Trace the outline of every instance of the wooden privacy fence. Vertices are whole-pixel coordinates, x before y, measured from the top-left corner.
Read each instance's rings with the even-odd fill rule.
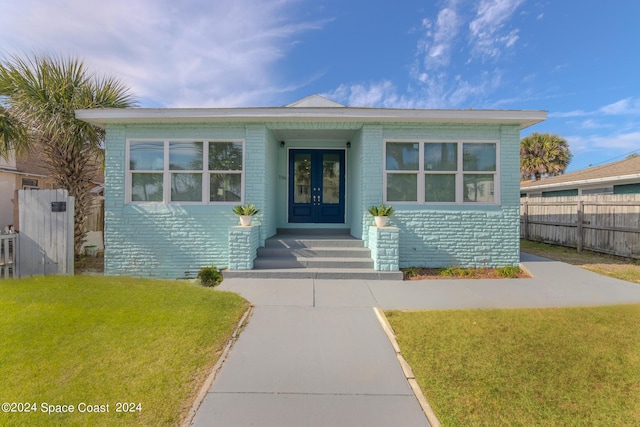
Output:
[[[584,249],[627,257],[640,258],[640,194],[631,195],[592,195],[584,196],[537,198],[523,198],[520,203],[521,227],[521,235],[523,239],[573,247],[580,251]]]

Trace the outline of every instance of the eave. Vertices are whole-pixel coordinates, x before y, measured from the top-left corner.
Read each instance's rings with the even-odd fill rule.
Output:
[[[406,109],[388,109],[341,107],[330,108],[276,107],[270,108],[170,108],[92,109],[76,110],[76,118],[86,122],[103,128],[111,124],[160,124],[183,123],[248,123],[289,122],[337,122],[423,124],[427,123],[440,124],[473,124],[516,125],[523,129],[546,120],[547,111],[531,110],[448,110]]]

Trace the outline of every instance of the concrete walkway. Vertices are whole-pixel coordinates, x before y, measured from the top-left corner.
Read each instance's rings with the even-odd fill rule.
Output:
[[[429,426],[427,419],[402,370],[392,345],[380,325],[372,308],[393,309],[437,309],[547,307],[621,304],[640,302],[640,285],[605,277],[562,263],[522,254],[523,266],[533,274],[533,279],[471,280],[437,280],[416,282],[382,281],[356,281],[249,279],[226,279],[219,289],[237,292],[255,305],[252,317],[233,348],[193,420],[194,426],[390,426]]]

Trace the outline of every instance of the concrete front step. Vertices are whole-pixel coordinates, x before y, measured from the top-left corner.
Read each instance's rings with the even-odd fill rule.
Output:
[[[319,236],[288,236],[275,236],[265,240],[265,248],[301,249],[304,248],[364,248],[364,241],[349,236],[349,238],[336,238],[336,236],[327,236],[323,237]]]
[[[276,247],[270,247],[258,248],[257,256],[261,258],[292,258],[303,257],[356,258],[371,258],[371,252],[368,248],[360,247],[314,247],[310,248],[306,247],[297,248],[297,249],[292,248]]]
[[[336,279],[393,280],[402,280],[402,272],[377,271],[373,269],[375,263],[371,258],[371,251],[364,246],[364,242],[350,235],[348,229],[278,229],[278,234],[266,240],[264,248],[258,248],[258,256],[254,261],[254,270],[227,270],[223,272],[224,277],[255,278],[293,278]]]
[[[371,269],[340,269],[298,268],[296,269],[284,269],[224,270],[222,275],[226,278],[257,278],[268,279],[272,278],[281,279],[297,279],[342,280],[403,280],[403,275],[401,271],[378,271]]]
[[[315,257],[296,256],[287,258],[282,257],[274,258],[263,258],[259,257],[254,260],[254,269],[260,269],[315,268],[327,269],[346,268],[374,268],[374,261],[370,258],[343,258]]]

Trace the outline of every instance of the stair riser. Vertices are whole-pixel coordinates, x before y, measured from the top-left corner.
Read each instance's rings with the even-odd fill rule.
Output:
[[[306,259],[302,260],[290,259],[264,258],[256,258],[254,261],[254,269],[261,269],[314,268],[330,269],[349,268],[353,268],[370,269],[374,267],[373,260],[370,259],[344,261],[332,261],[328,262],[320,259]]]
[[[306,240],[290,239],[267,239],[265,242],[265,248],[289,248],[293,249],[310,248],[325,248],[329,247],[340,248],[360,248],[364,247],[364,242],[360,240],[336,240],[332,239],[320,240],[304,239]]]
[[[304,257],[327,257],[358,258],[370,258],[371,254],[370,250],[365,248],[329,248],[325,249],[319,248],[305,248],[295,249],[273,248],[259,248],[257,253],[258,257],[279,258],[293,258],[301,256]]]

